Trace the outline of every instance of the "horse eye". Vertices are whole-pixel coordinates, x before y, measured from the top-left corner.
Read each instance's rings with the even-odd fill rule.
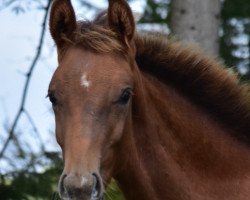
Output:
[[[118,103],[122,105],[126,105],[128,102],[131,96],[131,92],[132,94],[131,89],[132,88],[128,88],[124,90],[119,98]]]
[[[55,96],[53,96],[55,95],[51,93],[49,94],[48,95],[49,99],[52,104],[53,107],[57,105],[57,100]]]

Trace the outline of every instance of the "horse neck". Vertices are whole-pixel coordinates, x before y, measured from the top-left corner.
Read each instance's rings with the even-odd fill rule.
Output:
[[[198,199],[203,196],[207,196],[207,199],[219,199],[224,197],[230,193],[233,199],[238,198],[237,194],[231,192],[238,188],[243,188],[244,192],[249,194],[250,178],[250,167],[249,148],[242,145],[229,136],[227,129],[217,122],[208,114],[185,97],[172,87],[161,83],[149,75],[145,74],[140,76],[140,80],[133,99],[133,105],[129,129],[124,150],[123,155],[129,155],[126,164],[116,176],[126,197],[131,200],[136,199],[150,200],[159,199]],[[224,187],[225,182],[228,187]],[[213,195],[209,198],[212,191]]]

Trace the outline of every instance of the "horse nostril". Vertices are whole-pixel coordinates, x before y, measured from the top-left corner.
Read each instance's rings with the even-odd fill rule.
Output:
[[[65,179],[67,175],[66,174],[62,175],[62,176],[59,182],[59,191],[62,196],[67,196],[67,191],[65,189],[64,183],[64,179]]]
[[[93,188],[91,196],[93,198],[99,198],[101,196],[101,192],[102,188],[100,179],[98,175],[94,173],[92,174],[94,177],[94,181]]]

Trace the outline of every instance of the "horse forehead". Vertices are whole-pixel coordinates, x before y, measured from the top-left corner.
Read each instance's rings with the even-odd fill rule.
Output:
[[[60,73],[62,73],[63,79],[77,80],[80,86],[87,88],[94,82],[101,81],[111,81],[110,76],[111,76],[113,80],[115,79],[119,80],[120,78],[125,77],[130,73],[130,69],[128,65],[124,59],[108,54],[99,54],[91,52],[78,48],[71,48],[67,53],[61,63],[62,68]]]

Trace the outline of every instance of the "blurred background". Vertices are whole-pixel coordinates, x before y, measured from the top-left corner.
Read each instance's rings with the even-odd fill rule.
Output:
[[[0,0],[0,7],[0,90],[0,199],[6,200],[13,199],[58,199],[57,192],[57,182],[62,169],[62,163],[60,149],[55,141],[54,130],[54,119],[50,104],[46,97],[49,81],[57,65],[56,49],[48,30],[48,16],[51,0]],[[138,20],[137,27],[139,32],[157,32],[185,43],[192,43],[209,55],[223,62],[233,72],[239,75],[241,81],[246,83],[250,82],[250,0],[130,0],[129,2]],[[91,20],[95,14],[107,7],[107,0],[72,0],[78,20]],[[114,200],[123,199],[118,187],[113,182],[107,191],[106,199]]]

